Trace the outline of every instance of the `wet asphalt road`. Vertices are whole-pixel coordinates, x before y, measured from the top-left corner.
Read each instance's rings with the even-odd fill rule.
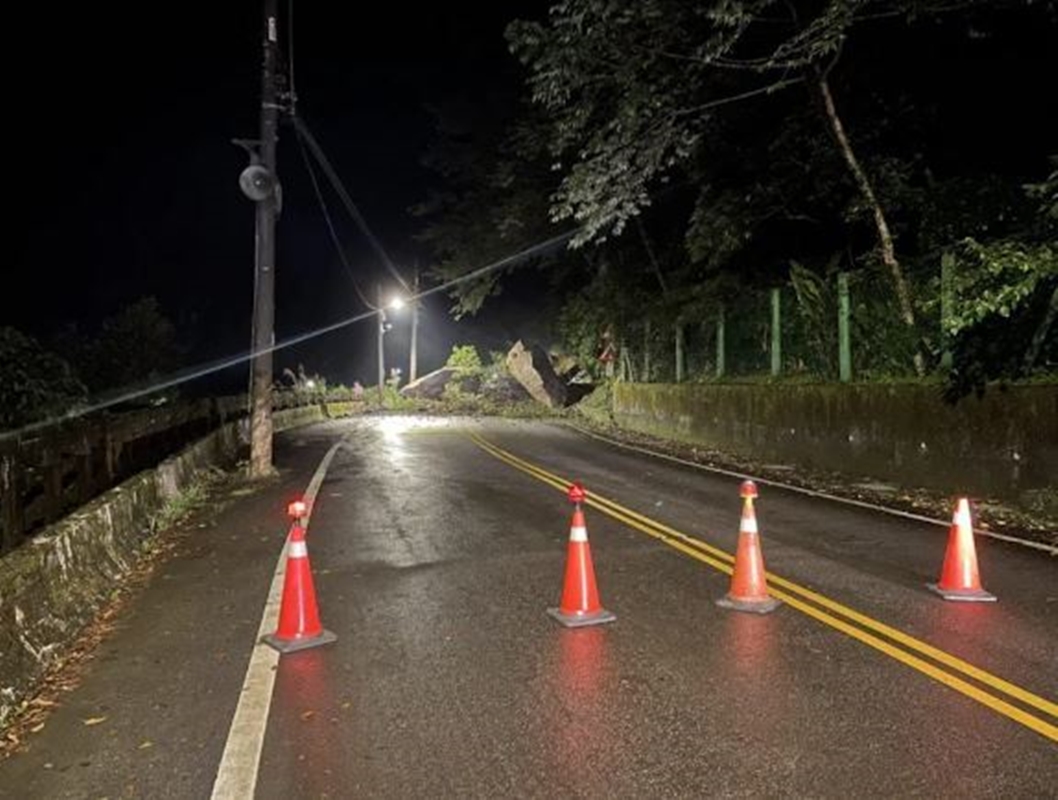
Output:
[[[736,481],[632,454],[557,427],[533,423],[391,419],[316,426],[284,436],[281,481],[262,494],[234,499],[217,521],[229,527],[200,551],[167,564],[76,691],[24,753],[0,765],[0,797],[204,797],[209,795],[282,537],[274,513],[295,486],[303,486],[329,442],[348,435],[321,488],[308,536],[323,622],[340,637],[334,645],[285,657],[278,668],[257,785],[259,798],[380,797],[1058,797],[1058,743],[788,604],[768,617],[731,613],[713,605],[727,589],[727,576],[590,507],[585,511],[602,599],[619,621],[601,628],[565,630],[544,614],[560,593],[570,508],[561,493],[481,449],[469,435],[474,432],[500,448],[664,524],[733,553],[740,509]],[[1054,702],[1058,695],[1058,559],[989,540],[978,541],[984,583],[1001,600],[988,606],[944,603],[922,587],[937,576],[946,541],[945,529],[763,487],[757,506],[768,570]],[[1058,718],[996,689],[990,680],[970,680],[975,687],[1054,727]],[[103,707],[109,720],[96,729],[82,724]],[[231,569],[236,576],[222,588],[213,582]]]

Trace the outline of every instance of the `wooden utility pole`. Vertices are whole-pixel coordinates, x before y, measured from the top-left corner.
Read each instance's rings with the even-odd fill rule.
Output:
[[[384,404],[385,396],[385,357],[384,338],[386,331],[387,320],[384,305],[381,282],[377,286],[377,309],[378,315],[377,350],[378,372],[378,393],[380,405]]]
[[[273,356],[271,349],[274,343],[275,226],[278,206],[278,181],[276,177],[276,153],[278,114],[279,110],[276,77],[278,62],[278,0],[264,0],[263,31],[263,53],[261,95],[259,154],[260,164],[270,177],[270,186],[264,197],[256,201],[255,237],[255,287],[252,344],[254,354],[251,381],[251,441],[250,474],[253,478],[272,474],[272,442],[273,432],[272,409]]]
[[[417,346],[419,307],[418,295],[419,291],[419,274],[418,265],[416,265],[413,277],[412,289],[413,297],[411,301],[411,333],[409,363],[409,382],[415,381],[417,377]]]

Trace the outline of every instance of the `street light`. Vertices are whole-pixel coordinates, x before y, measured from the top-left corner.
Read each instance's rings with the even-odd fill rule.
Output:
[[[384,303],[381,283],[377,288],[378,304],[376,308],[378,315],[377,349],[378,353],[378,389],[380,405],[384,402],[385,372],[384,334],[391,329],[392,325],[388,322],[386,312],[387,308],[393,311],[399,311],[406,305],[405,300],[399,296],[394,296],[388,303]]]

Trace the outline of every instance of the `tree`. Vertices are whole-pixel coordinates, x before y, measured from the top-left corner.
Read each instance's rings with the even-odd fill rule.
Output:
[[[952,311],[944,323],[955,357],[945,394],[952,402],[973,391],[982,394],[987,381],[1002,378],[1015,378],[1029,375],[1042,362],[1058,362],[1058,230],[1058,157],[1051,157],[1054,170],[1045,181],[1025,187],[1028,200],[1035,204],[1035,213],[1022,221],[1008,203],[999,206],[997,215],[1014,220],[1012,230],[995,232],[989,237],[987,224],[957,242],[946,255],[953,276],[951,281]]]
[[[503,98],[484,107],[465,104],[434,108],[438,134],[422,162],[440,178],[440,185],[425,201],[414,206],[411,212],[426,222],[417,238],[431,248],[438,261],[432,272],[442,283],[460,279],[471,271],[509,257],[555,236],[559,231],[548,218],[548,197],[555,181],[548,170],[538,114]],[[452,311],[456,317],[477,312],[487,299],[501,290],[500,278],[505,270],[497,270],[474,280],[457,283],[449,293],[455,302]],[[553,251],[534,258],[537,264],[554,255]],[[514,259],[508,270],[523,263]]]
[[[63,413],[85,397],[85,388],[75,376],[69,364],[58,356],[46,350],[34,339],[10,327],[0,327],[0,430],[13,428]]]
[[[171,371],[177,366],[179,353],[174,324],[164,315],[155,297],[145,297],[123,307],[118,312],[104,320],[96,336],[84,344],[75,356],[79,371],[88,387],[94,393],[110,391],[153,378]]]
[[[551,153],[563,177],[550,209],[554,220],[573,220],[584,225],[576,245],[617,233],[655,199],[660,188],[680,171],[703,161],[723,113],[736,104],[761,100],[797,84],[809,86],[847,169],[874,224],[880,260],[888,271],[904,324],[911,329],[917,324],[913,297],[895,248],[892,229],[875,183],[854,148],[831,87],[831,76],[850,31],[863,20],[926,14],[943,5],[909,0],[830,0],[824,4],[770,0],[725,0],[721,2],[686,2],[682,0],[566,0],[552,7],[546,24],[516,21],[507,30],[512,49],[529,68],[533,100],[551,115]],[[691,224],[700,231],[707,227],[709,185],[704,186]],[[916,371],[924,371],[921,354],[915,358]]]

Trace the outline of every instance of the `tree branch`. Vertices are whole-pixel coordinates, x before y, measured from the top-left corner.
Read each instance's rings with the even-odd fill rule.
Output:
[[[769,85],[745,92],[705,103],[701,105],[685,109],[679,109],[673,112],[673,116],[684,116],[697,113],[716,107],[751,98],[759,95],[773,92],[804,81],[804,77],[797,77],[778,81]]]
[[[891,274],[904,325],[914,330],[916,322],[910,291],[901,266],[896,256],[892,237],[885,214],[875,194],[871,183],[856,157],[837,112],[826,74],[820,74],[818,83],[824,102],[826,113],[841,152],[865,200],[872,210],[881,250],[881,258]],[[916,373],[921,376],[926,372],[922,352],[917,348],[914,360]]]

